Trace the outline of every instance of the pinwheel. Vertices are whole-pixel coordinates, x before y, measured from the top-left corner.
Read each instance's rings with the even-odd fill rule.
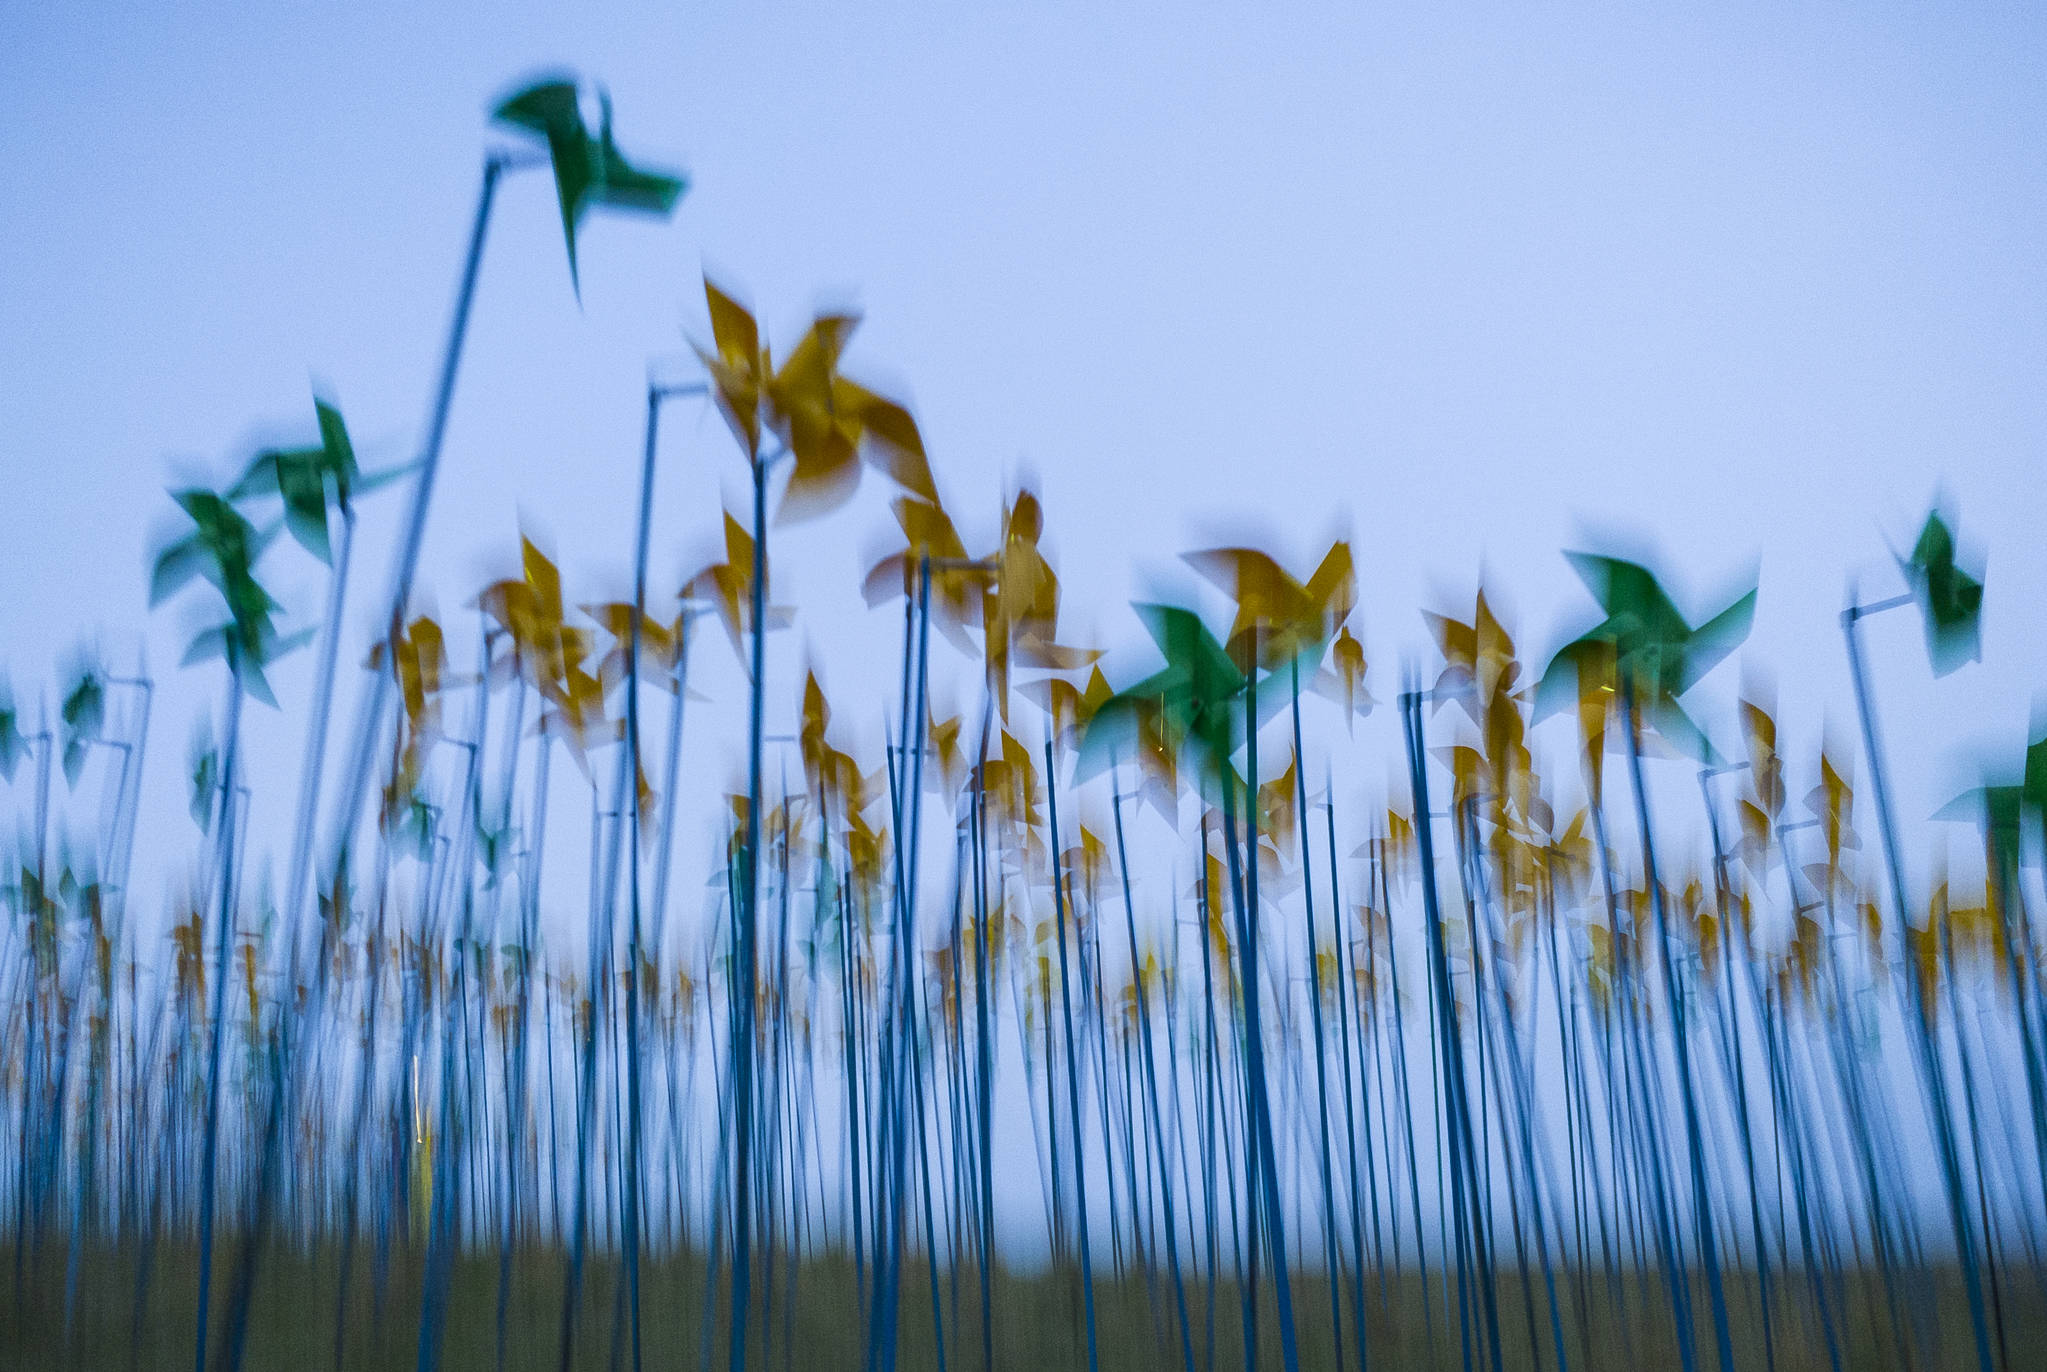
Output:
[[[897,497],[891,504],[904,539],[903,549],[886,555],[871,566],[862,583],[863,596],[870,608],[899,595],[915,597],[920,570],[928,570],[932,596],[932,620],[958,651],[971,656],[975,651],[964,630],[979,626],[985,586],[991,578],[989,566],[970,559],[951,519],[939,502],[906,495]]]
[[[1454,700],[1474,723],[1482,724],[1484,710],[1502,693],[1519,688],[1520,667],[1512,640],[1495,615],[1481,586],[1477,594],[1473,618],[1469,624],[1424,610],[1423,614],[1445,663],[1430,693],[1435,708]]]
[[[13,695],[11,685],[4,677],[0,677],[0,777],[11,782],[20,759],[27,750],[27,741],[19,726],[19,713]]]
[[[438,622],[425,615],[415,618],[387,653],[386,643],[374,644],[364,666],[374,672],[389,670],[395,674],[406,725],[405,752],[409,755],[421,752],[441,736],[441,695],[446,667],[445,640]]]
[[[1887,609],[1917,602],[1925,619],[1930,656],[1937,675],[1975,654],[1983,584],[1956,566],[1953,537],[1937,510],[1929,514],[1913,553],[1902,565],[1910,588],[1908,595],[1872,604],[1850,603],[1841,620],[1883,851],[1885,876],[1898,935],[1894,957],[1908,969],[1919,965],[1922,948],[1916,945],[1904,872],[1868,675],[1862,657],[1859,629],[1862,619]],[[1970,1199],[1962,1176],[1961,1149],[1953,1127],[1946,1067],[1936,1042],[1930,997],[1900,990],[1913,1038],[1917,1071],[1939,1159],[1942,1185],[1979,1365],[1986,1372],[1991,1368],[1989,1315],[1976,1260]]]
[[[73,681],[65,693],[60,709],[63,732],[62,766],[68,782],[75,785],[83,767],[87,751],[92,744],[98,741],[105,721],[105,678],[97,667],[88,661],[79,666]]]
[[[684,580],[681,599],[706,604],[715,610],[744,666],[751,670],[742,650],[743,641],[752,631],[753,597],[752,586],[756,568],[755,539],[731,513],[724,514],[725,561],[704,567]],[[794,622],[793,611],[785,607],[768,606],[764,615],[768,630],[787,628]]]
[[[651,675],[655,684],[672,693],[683,688],[679,674],[683,654],[687,615],[679,613],[669,624],[645,617],[637,624],[642,675]],[[611,639],[611,645],[597,663],[596,675],[607,691],[626,681],[636,616],[634,606],[628,602],[605,602],[578,606]]]
[[[1649,571],[1637,563],[1593,554],[1566,553],[1567,559],[1604,610],[1606,618],[1556,653],[1534,690],[1538,718],[1604,687],[1609,666],[1634,690],[1638,718],[1686,753],[1711,763],[1717,758],[1708,740],[1677,702],[1746,636],[1753,615],[1756,593],[1753,589],[1695,628],[1690,626]]]
[[[306,640],[304,635],[279,638],[271,614],[280,607],[254,579],[253,567],[276,531],[258,532],[223,496],[201,489],[173,491],[174,500],[194,524],[193,531],[164,548],[154,561],[149,592],[152,607],[198,577],[217,590],[229,615],[228,623],[201,633],[190,644],[185,659],[188,664],[217,654],[226,660],[239,689],[272,707],[276,704],[263,673],[264,667]]]
[[[1356,605],[1355,571],[1348,543],[1334,542],[1305,584],[1296,581],[1266,553],[1249,548],[1219,548],[1182,555],[1184,560],[1233,598],[1238,610],[1224,645],[1240,668],[1247,672],[1257,669],[1275,670],[1298,659],[1310,659],[1311,668]]]
[[[1981,659],[1980,620],[1984,589],[1983,582],[1957,565],[1955,537],[1937,510],[1929,513],[1909,557],[1898,560],[1924,621],[1928,653],[1936,677],[1945,676],[1966,663]]]
[[[591,650],[590,631],[566,621],[559,570],[529,539],[521,538],[522,578],[492,582],[474,602],[502,629],[511,646],[502,666],[524,677],[545,699],[559,706],[569,700],[571,668],[579,668]],[[591,687],[581,688],[586,698]]]
[[[709,377],[713,396],[759,481],[771,456],[761,452],[763,435],[773,432],[794,462],[778,510],[777,521],[787,523],[822,514],[844,502],[858,484],[863,458],[918,500],[936,505],[937,497],[921,435],[905,407],[839,374],[839,359],[859,319],[853,314],[822,314],[814,318],[780,367],[776,366],[752,314],[730,294],[706,279],[705,288],[713,335],[713,348],[695,347]]]
[[[1777,724],[1767,705],[1744,696],[1739,707],[1748,763],[1744,798],[1741,803],[1742,857],[1751,870],[1760,875],[1766,870],[1769,850],[1786,798],[1782,761],[1777,751]]]
[[[1606,619],[1557,653],[1536,688],[1537,717],[1567,700],[1595,709],[1609,679],[1617,682],[1625,720],[1630,782],[1643,859],[1643,882],[1656,925],[1655,947],[1666,999],[1671,1007],[1694,1214],[1705,1218],[1710,1201],[1685,1006],[1679,994],[1671,949],[1672,924],[1659,875],[1641,763],[1644,724],[1711,766],[1716,758],[1710,744],[1679,706],[1676,698],[1691,688],[1747,635],[1756,602],[1754,588],[1695,628],[1690,626],[1648,570],[1637,563],[1592,554],[1570,553],[1565,556],[1600,604]],[[1717,1347],[1723,1367],[1731,1365],[1731,1338],[1717,1247],[1708,1222],[1701,1220],[1700,1245]],[[1672,1284],[1672,1310],[1687,1309],[1687,1301]],[[1595,756],[1588,767],[1588,778],[1600,771]]]
[[[1367,663],[1362,644],[1346,625],[1339,630],[1329,649],[1329,663],[1312,681],[1311,688],[1343,706],[1346,733],[1353,734],[1356,719],[1368,715],[1377,703],[1366,688]]]
[[[801,705],[801,716],[798,740],[800,753],[812,794],[824,800],[828,813],[849,819],[867,809],[869,785],[855,761],[847,754],[833,747],[826,738],[831,712],[815,672],[807,674]]]
[[[927,711],[926,738],[937,768],[937,780],[946,794],[956,796],[967,775],[968,767],[962,741],[964,721],[957,713],[942,719]]]
[[[1114,695],[1098,665],[1091,665],[1084,687],[1062,676],[1049,676],[1023,685],[1019,691],[1046,712],[1049,717],[1055,741],[1064,744],[1076,744],[1094,715]]]
[[[330,506],[341,514],[345,522],[352,522],[354,496],[388,484],[413,469],[406,465],[365,475],[359,470],[347,426],[336,404],[315,393],[315,415],[321,440],[316,444],[292,448],[268,449],[260,452],[226,494],[238,503],[275,495],[281,502],[285,527],[304,548],[323,563],[333,563],[333,551],[330,544]]]
[[[1230,761],[1240,731],[1241,699],[1250,679],[1197,615],[1180,607],[1142,603],[1135,608],[1166,662],[1158,672],[1115,694],[1098,708],[1082,735],[1082,759],[1098,758],[1108,749],[1133,745],[1142,714],[1156,709],[1155,728],[1163,743],[1177,756],[1192,751],[1196,771],[1204,790],[1233,779]]]
[[[1027,489],[1016,492],[1003,516],[1001,542],[988,562],[993,585],[982,594],[983,651],[991,696],[1006,724],[1013,651],[1027,665],[1068,671],[1092,660],[1056,645],[1060,592],[1059,580],[1042,552],[1043,512],[1037,497]]]
[[[580,296],[577,235],[583,216],[592,207],[614,208],[666,217],[685,191],[688,181],[680,175],[636,167],[624,157],[614,142],[610,94],[599,88],[600,132],[592,138],[583,119],[579,85],[571,79],[555,78],[533,83],[502,100],[493,110],[493,119],[544,139],[554,173],[572,282]]]
[[[1430,694],[1434,708],[1453,701],[1477,729],[1479,746],[1467,761],[1461,751],[1452,754],[1457,785],[1452,802],[1483,793],[1489,815],[1501,822],[1500,841],[1510,839],[1509,826],[1532,824],[1539,799],[1530,753],[1525,743],[1526,725],[1523,695],[1517,691],[1522,674],[1513,639],[1493,612],[1481,586],[1470,624],[1423,611],[1445,663]],[[1588,737],[1596,741],[1601,735],[1596,727]]]

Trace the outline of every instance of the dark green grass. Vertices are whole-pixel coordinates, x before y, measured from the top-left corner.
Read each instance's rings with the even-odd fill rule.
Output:
[[[64,1327],[66,1254],[56,1244],[28,1257],[0,1297],[0,1369],[150,1369],[191,1367],[196,1245],[160,1245],[138,1322],[133,1251],[94,1249],[81,1261],[78,1306],[68,1337]],[[823,1258],[776,1270],[770,1329],[757,1303],[750,1366],[804,1372],[861,1367],[866,1323],[850,1260]],[[279,1249],[265,1256],[248,1341],[248,1368],[308,1372],[335,1367],[337,1251],[329,1245],[308,1253]],[[1676,1368],[1679,1362],[1661,1280],[1626,1281],[1617,1298],[1600,1274],[1583,1279],[1562,1276],[1566,1352],[1574,1368]],[[1974,1365],[1958,1274],[1948,1272],[1907,1299],[1919,1302],[1911,1358],[1895,1348],[1875,1274],[1849,1274],[1840,1288],[1843,1366],[1942,1369]],[[996,1364],[1023,1372],[1086,1367],[1078,1283],[1072,1272],[1000,1272],[994,1282]],[[416,1365],[422,1253],[394,1248],[380,1291],[372,1245],[358,1246],[345,1317],[342,1368],[409,1368]],[[1369,1354],[1375,1368],[1460,1367],[1454,1300],[1433,1277],[1434,1358],[1425,1332],[1421,1278],[1409,1272],[1389,1282],[1382,1305],[1376,1280],[1367,1276]],[[705,1343],[705,1269],[700,1257],[670,1257],[642,1263],[643,1363],[656,1368],[698,1368]],[[1161,1273],[1154,1294],[1138,1276],[1096,1283],[1102,1368],[1179,1368],[1170,1287]],[[563,1261],[556,1251],[530,1250],[514,1260],[504,1367],[553,1369],[559,1348]],[[496,1254],[476,1254],[455,1265],[442,1366],[463,1371],[496,1366]],[[574,1360],[576,1368],[629,1367],[616,1260],[599,1255],[588,1267]],[[1813,1305],[1800,1283],[1777,1283],[1776,1366],[1788,1372],[1828,1366]],[[949,1370],[981,1367],[978,1282],[970,1269],[938,1275]],[[1536,1284],[1539,1363],[1530,1353],[1528,1315],[1515,1271],[1497,1273],[1498,1316],[1506,1369],[1555,1368],[1546,1313]],[[903,1273],[898,1366],[935,1369],[928,1272],[914,1266]],[[2013,1368],[2047,1346],[2047,1301],[2025,1276],[2012,1273],[2003,1307]],[[1293,1288],[1303,1367],[1333,1368],[1327,1282],[1296,1274]],[[1764,1366],[1754,1280],[1731,1274],[1736,1366]],[[1238,1290],[1219,1282],[1214,1313],[1214,1367],[1243,1365]],[[1270,1282],[1261,1283],[1260,1366],[1280,1365]],[[1188,1289],[1197,1368],[1207,1369],[1205,1283]],[[727,1331],[721,1319],[710,1332],[711,1366],[724,1368]],[[1712,1333],[1702,1317],[1696,1335],[1703,1365],[1713,1364]],[[1344,1366],[1357,1366],[1346,1303]],[[216,1306],[214,1329],[224,1329],[224,1304]]]

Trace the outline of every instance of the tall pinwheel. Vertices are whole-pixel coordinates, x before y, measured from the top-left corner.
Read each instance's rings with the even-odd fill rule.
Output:
[[[217,956],[207,1083],[207,1112],[202,1161],[197,1345],[203,1362],[212,1271],[213,1210],[217,1175],[220,1101],[220,1071],[228,964],[233,943],[236,779],[242,698],[246,695],[275,706],[263,669],[304,638],[280,639],[271,616],[279,606],[254,578],[254,565],[276,530],[259,532],[220,494],[195,487],[172,493],[194,528],[160,552],[151,571],[150,600],[154,606],[198,577],[214,587],[224,603],[228,621],[195,637],[186,654],[187,664],[219,654],[231,671],[226,740],[222,758],[222,793]]]
[[[1641,759],[1644,726],[1711,766],[1716,758],[1709,741],[1678,705],[1678,699],[1747,636],[1758,591],[1753,588],[1697,627],[1690,626],[1649,570],[1631,561],[1584,553],[1565,554],[1603,609],[1606,618],[1557,653],[1536,688],[1537,716],[1571,701],[1580,705],[1617,686],[1625,724],[1625,742],[1647,888],[1658,934],[1654,941],[1665,995],[1671,1007],[1694,1210],[1701,1219],[1700,1245],[1717,1345],[1723,1366],[1731,1365],[1729,1326],[1715,1239],[1710,1231],[1703,1134],[1697,1106],[1685,1008],[1677,988],[1666,899],[1658,874]],[[1598,759],[1592,758],[1589,774],[1598,773]]]
[[[1105,754],[1143,743],[1148,726],[1165,749],[1192,762],[1202,791],[1220,790],[1232,907],[1235,911],[1238,984],[1242,989],[1248,1114],[1252,1137],[1246,1151],[1253,1192],[1264,1209],[1265,1238],[1273,1265],[1284,1365],[1295,1367],[1294,1327],[1274,1140],[1266,1078],[1260,1005],[1258,872],[1260,848],[1256,794],[1256,687],[1260,670],[1255,657],[1241,664],[1193,611],[1160,603],[1134,606],[1165,660],[1160,671],[1113,696],[1096,710],[1082,737],[1082,769],[1100,765]],[[1244,740],[1249,775],[1239,780],[1231,760],[1239,738]],[[1246,832],[1239,835],[1237,815],[1248,809]]]
[[[838,363],[858,316],[830,313],[817,316],[780,366],[776,366],[751,311],[707,279],[705,288],[713,335],[712,349],[697,348],[717,404],[742,449],[754,492],[751,538],[727,516],[727,563],[691,583],[714,592],[730,631],[738,617],[740,591],[747,597],[746,623],[751,630],[748,778],[734,945],[744,983],[751,983],[755,964],[763,747],[765,635],[769,626],[767,532],[768,480],[771,464],[786,455],[792,461],[777,512],[784,523],[819,515],[846,501],[858,484],[863,457],[911,494],[933,502],[937,496],[918,429],[906,408],[840,375]],[[741,1054],[735,1084],[735,1216],[731,1348],[735,1368],[743,1361],[750,1277],[751,1218],[748,1213],[753,1119],[752,1063]],[[753,1031],[752,996],[741,996],[732,1030],[738,1042],[750,1041]],[[763,452],[764,435],[771,433],[779,440],[779,452]]]
[[[316,391],[313,399],[318,442],[260,452],[227,494],[240,506],[278,498],[285,528],[308,553],[330,568],[330,585],[307,730],[284,905],[289,949],[298,957],[297,935],[309,888],[314,821],[321,793],[355,527],[355,496],[396,480],[412,468],[407,465],[365,475],[359,468],[347,425],[336,403]],[[324,993],[325,952],[314,965],[313,996]],[[335,515],[341,521],[338,548],[330,534]]]

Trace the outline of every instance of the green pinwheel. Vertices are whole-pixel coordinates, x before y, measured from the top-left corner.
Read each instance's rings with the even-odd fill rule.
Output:
[[[11,685],[6,679],[0,677],[0,777],[11,782],[18,763],[27,750],[27,742],[19,727],[19,712],[13,696]]]
[[[336,405],[316,394],[314,398],[320,439],[316,445],[261,451],[226,495],[237,503],[273,494],[281,499],[285,526],[297,542],[325,564],[332,565],[328,514],[330,506],[347,515],[354,495],[388,483],[411,468],[400,467],[365,475],[360,471],[346,424]]]
[[[88,661],[79,666],[76,677],[67,690],[60,708],[63,733],[62,767],[68,784],[75,785],[82,770],[90,746],[99,739],[105,718],[105,678],[96,665]]]
[[[1203,783],[1224,778],[1241,732],[1242,697],[1250,679],[1198,615],[1186,609],[1144,602],[1133,607],[1166,661],[1161,670],[1109,698],[1088,722],[1081,745],[1084,772],[1099,765],[1108,751],[1131,748],[1146,732],[1158,737],[1176,754],[1190,753]]]
[[[1572,552],[1564,554],[1605,612],[1607,618],[1557,651],[1536,687],[1535,702],[1538,720],[1596,692],[1612,692],[1624,681],[1632,689],[1640,717],[1673,745],[1709,763],[1716,757],[1708,740],[1677,703],[1679,699],[1746,637],[1753,615],[1757,591],[1752,589],[1696,628],[1691,627],[1649,570],[1634,562],[1593,554]]]
[[[229,616],[226,623],[200,633],[187,647],[186,664],[222,655],[242,687],[262,703],[276,705],[263,674],[263,668],[306,640],[307,634],[279,637],[271,615],[280,607],[253,577],[253,566],[275,533],[275,528],[258,532],[224,495],[196,488],[173,492],[173,498],[192,521],[193,531],[170,544],[156,558],[151,575],[150,602],[153,607],[198,577],[218,591]]]
[[[1938,511],[1931,511],[1908,558],[1899,558],[1900,567],[1922,612],[1929,655],[1935,676],[1944,676],[1967,662],[1980,660],[1980,618],[1984,589],[1983,582],[1957,565],[1955,536]]]
[[[1989,783],[1961,794],[1932,815],[1938,821],[1971,821],[1983,824],[2002,854],[2016,858],[2022,820],[2028,813],[2047,818],[2047,734],[2026,747],[2021,777],[2017,782]]]
[[[633,166],[618,149],[613,137],[609,94],[600,89],[601,125],[597,136],[591,137],[581,111],[577,82],[559,77],[534,83],[498,103],[492,118],[537,135],[546,140],[555,177],[573,285],[580,296],[576,233],[586,211],[594,205],[667,216],[688,186],[684,176]]]

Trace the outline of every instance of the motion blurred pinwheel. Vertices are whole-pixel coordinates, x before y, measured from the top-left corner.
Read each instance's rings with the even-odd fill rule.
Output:
[[[744,666],[743,638],[751,631],[752,611],[751,593],[755,555],[755,539],[729,511],[724,516],[725,561],[706,566],[685,580],[680,596],[684,601],[706,603],[716,612]],[[793,609],[769,605],[764,616],[768,630],[787,628],[794,622]]]
[[[1369,714],[1377,703],[1365,685],[1368,667],[1362,643],[1346,625],[1340,629],[1329,650],[1329,664],[1315,678],[1312,685],[1317,692],[1342,705],[1347,732],[1354,732],[1355,720]]]
[[[1004,514],[1001,544],[985,564],[992,583],[982,594],[983,649],[988,685],[1006,724],[1013,658],[1026,666],[1069,672],[1088,665],[1095,656],[1056,643],[1060,602],[1060,582],[1042,550],[1043,512],[1037,497],[1028,489],[1019,489]]]
[[[217,654],[226,660],[239,688],[263,703],[276,706],[262,669],[306,640],[304,633],[280,639],[271,616],[280,607],[254,578],[253,566],[275,534],[275,528],[258,532],[223,495],[195,487],[173,493],[173,498],[195,526],[192,532],[168,545],[156,558],[151,574],[150,601],[153,607],[199,577],[217,590],[229,615],[227,623],[200,633],[189,646],[184,660],[189,664]]]
[[[441,696],[446,668],[445,638],[439,623],[425,615],[414,618],[387,655],[385,643],[374,643],[365,665],[371,671],[394,670],[407,728],[407,752],[418,749],[439,738],[441,723]]]
[[[546,700],[560,701],[565,695],[570,665],[582,662],[590,647],[588,630],[566,622],[559,570],[529,539],[521,537],[521,578],[495,581],[480,594],[476,603],[498,626],[510,641],[510,654],[498,667],[523,676]]]
[[[1565,556],[1605,612],[1607,618],[1557,652],[1535,688],[1536,712],[1538,719],[1601,687],[1606,664],[1632,687],[1639,717],[1680,750],[1710,763],[1716,757],[1710,743],[1677,702],[1746,636],[1754,611],[1756,592],[1753,588],[1697,627],[1690,627],[1652,574],[1639,563],[1575,551]]]
[[[858,485],[863,457],[916,499],[935,505],[937,496],[920,432],[905,407],[839,374],[842,350],[859,322],[857,314],[818,314],[778,368],[753,316],[734,296],[706,278],[705,291],[713,331],[713,349],[695,348],[711,380],[714,398],[758,477],[766,459],[760,449],[764,433],[774,433],[794,461],[776,516],[784,524],[823,514],[843,503]]]
[[[1958,565],[1955,535],[1937,510],[1929,513],[1910,555],[1898,561],[1923,616],[1929,657],[1936,677],[1945,676],[1966,663],[1980,660],[1980,622],[1984,583]]]
[[[75,785],[83,768],[88,750],[99,739],[105,720],[105,677],[97,666],[88,660],[78,667],[72,683],[66,691],[60,710],[63,732],[62,766],[68,783]]]
[[[637,617],[632,602],[605,602],[578,606],[611,640],[611,646],[597,664],[597,677],[607,690],[624,682],[627,674],[635,618],[639,618],[640,673],[671,692],[681,689],[680,672],[688,616],[685,611],[666,624],[651,617]]]
[[[19,726],[19,715],[10,684],[5,678],[0,678],[0,777],[11,782],[17,766],[28,746]]]
[[[981,594],[988,575],[980,567],[968,565],[971,560],[949,514],[937,500],[904,495],[891,502],[904,542],[901,548],[882,557],[868,571],[862,582],[863,598],[871,608],[897,596],[915,595],[920,567],[929,559],[934,622],[963,653],[974,651],[962,630],[978,624]]]
[[[1520,691],[1522,672],[1514,641],[1494,612],[1481,587],[1476,597],[1472,620],[1468,624],[1433,612],[1423,612],[1445,662],[1431,693],[1436,708],[1453,701],[1478,730],[1478,749],[1458,748],[1451,755],[1461,794],[1487,793],[1489,810],[1502,820],[1535,820],[1538,798],[1530,753],[1526,745],[1525,693]],[[1587,737],[1595,745],[1600,737],[1600,724],[1588,724]]]
[[[807,673],[802,698],[798,741],[802,763],[813,795],[824,801],[827,815],[850,819],[859,815],[867,808],[868,786],[854,758],[831,745],[826,735],[832,713],[815,672]]]
[[[1246,547],[1218,548],[1182,555],[1187,563],[1232,597],[1238,609],[1225,646],[1242,670],[1277,670],[1292,663],[1313,668],[1356,604],[1355,570],[1348,543],[1339,541],[1331,546],[1305,584],[1294,579],[1267,553]]]
[[[599,88],[601,119],[598,135],[592,137],[583,118],[578,82],[558,77],[533,83],[498,103],[492,118],[545,139],[554,172],[573,286],[580,298],[577,234],[584,215],[592,207],[614,208],[666,217],[686,190],[687,180],[679,174],[637,167],[626,159],[614,142],[610,95]]]
[[[1757,874],[1766,873],[1778,823],[1787,799],[1783,761],[1777,750],[1778,728],[1768,703],[1755,698],[1766,694],[1759,689],[1746,688],[1739,706],[1747,763],[1740,806],[1741,854],[1744,862]]]
[[[1482,723],[1482,716],[1491,701],[1520,687],[1520,672],[1513,641],[1493,611],[1481,585],[1476,596],[1473,618],[1468,624],[1433,612],[1422,612],[1446,664],[1430,692],[1435,708],[1454,700],[1475,723]]]
[[[2047,735],[2032,741],[2025,750],[2021,773],[2016,781],[1990,782],[1961,794],[1933,814],[1935,819],[1945,821],[1974,821],[1983,826],[1995,852],[2014,862],[2020,850],[2022,822],[2030,815],[2038,822],[2047,822]]]
[[[1196,613],[1179,607],[1147,603],[1133,607],[1166,661],[1160,670],[1102,702],[1082,733],[1083,766],[1099,765],[1106,750],[1134,750],[1147,723],[1157,732],[1159,745],[1178,757],[1189,754],[1205,791],[1212,784],[1228,785],[1234,776],[1230,760],[1241,732],[1242,696],[1250,679]]]
[[[236,503],[272,495],[281,499],[285,526],[297,542],[323,563],[333,564],[329,530],[329,506],[351,520],[353,495],[380,487],[404,474],[410,467],[394,468],[366,475],[359,470],[344,418],[333,403],[315,393],[315,411],[321,440],[317,444],[261,451],[227,494]]]

